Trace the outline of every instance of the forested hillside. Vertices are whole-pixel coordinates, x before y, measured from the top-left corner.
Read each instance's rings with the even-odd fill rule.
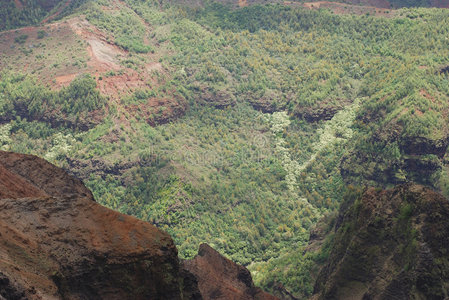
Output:
[[[236,9],[214,2],[193,6],[137,0],[100,0],[81,3],[61,12],[59,21],[29,29],[0,33],[0,121],[0,145],[3,150],[36,154],[68,170],[84,181],[101,204],[153,223],[173,236],[182,257],[189,258],[196,254],[199,243],[206,242],[231,259],[249,267],[257,284],[272,290],[281,284],[298,298],[311,295],[317,266],[328,258],[331,241],[317,254],[302,255],[312,229],[323,216],[332,219],[344,197],[355,197],[362,185],[385,187],[410,181],[422,183],[449,195],[449,167],[447,147],[449,142],[449,71],[449,14],[446,10],[418,8],[393,10],[385,18],[367,15],[335,14],[330,11],[280,5],[257,5]],[[26,24],[35,24],[49,12],[38,7]],[[25,25],[5,18],[2,29]],[[2,12],[11,8],[4,3]]]
[[[14,29],[23,26],[36,25],[42,22],[45,23],[54,18],[58,18],[71,13],[73,10],[89,0],[76,0],[78,1],[70,0],[5,0],[0,2],[0,18],[3,22],[0,22],[0,30]]]

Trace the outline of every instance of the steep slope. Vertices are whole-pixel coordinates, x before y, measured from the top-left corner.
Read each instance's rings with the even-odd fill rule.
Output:
[[[0,69],[33,74],[37,81],[0,74],[0,144],[2,148],[44,157],[84,179],[101,204],[157,225],[171,234],[183,258],[192,258],[200,242],[207,241],[222,254],[249,267],[260,264],[253,274],[255,279],[276,274],[264,267],[267,261],[298,250],[305,245],[311,226],[325,213],[338,208],[345,183],[383,185],[418,179],[449,193],[448,127],[449,121],[447,64],[448,11],[435,9],[402,9],[380,18],[366,15],[360,5],[360,16],[335,15],[327,11],[280,5],[253,6],[232,10],[214,3],[193,9],[137,0],[104,0],[88,3],[73,16],[39,27],[18,29],[0,34]],[[72,97],[64,92],[82,72],[91,74],[88,85],[100,91],[103,100],[89,110],[71,111],[75,103],[81,108],[86,97]],[[289,271],[275,281],[268,278],[266,287],[281,283],[295,295],[311,294],[310,284],[301,291],[306,273],[291,267],[291,260],[284,259],[279,269]],[[271,118],[258,111],[281,116],[284,125],[266,122]],[[336,118],[352,106],[351,118]],[[271,130],[279,125],[281,130]]]
[[[340,12],[344,11],[353,13],[359,9],[366,12],[372,11],[375,13],[377,9],[383,9],[407,7],[430,7],[447,8],[449,4],[447,0],[350,0],[324,1],[318,0],[303,2],[304,1],[292,0],[285,1],[279,0],[216,0],[218,2],[235,7],[245,7],[250,5],[265,4],[270,3],[274,4],[293,5],[300,5],[310,9],[327,8]],[[181,3],[189,5],[194,5],[198,6],[203,5],[207,1],[195,0],[182,0]],[[348,6],[355,6],[353,7],[348,10]]]
[[[71,1],[65,0],[5,0],[0,3],[0,15],[2,22],[0,22],[0,30],[9,29],[29,25],[35,25],[44,19],[52,10],[60,4],[64,3],[57,12],[56,12],[50,16],[54,17],[70,4]],[[82,2],[80,1],[72,1],[75,2]]]
[[[449,233],[449,201],[439,194],[424,186],[408,184],[399,186],[389,190],[369,189],[359,198],[354,201],[348,209],[343,208],[350,203],[344,204],[342,211],[337,219],[333,243],[328,262],[320,273],[316,282],[314,299],[446,299],[449,292],[449,263],[448,258],[449,246],[446,240]]]
[[[206,292],[210,289],[220,291],[226,281],[225,299],[277,299],[256,288],[247,269],[228,260],[207,245],[202,245],[197,259],[180,264],[177,250],[170,236],[150,224],[105,208],[95,202],[91,193],[80,181],[42,159],[32,156],[0,151],[0,259],[0,299],[16,300],[35,299],[219,299]],[[224,268],[213,268],[217,263]]]
[[[1,199],[0,204],[1,210],[0,233],[2,237],[0,249],[1,294],[8,299],[92,299],[182,299],[182,278],[177,256],[177,250],[169,235],[149,224],[100,206],[93,199],[92,195],[81,182],[43,160],[36,157],[0,152],[0,160],[2,164],[0,182]]]
[[[162,57],[171,54],[167,48],[167,42],[160,42],[154,38],[153,28],[126,3],[122,1],[110,1],[104,6],[93,3],[86,3],[83,14],[70,15],[72,5],[79,6],[82,1],[63,1],[51,18],[44,20],[50,22],[64,7],[64,13],[69,15],[64,21],[47,23],[0,32],[0,68],[5,71],[10,70],[14,72],[26,74],[17,84],[32,79],[35,85],[44,85],[54,91],[60,91],[74,83],[78,79],[89,74],[95,81],[98,92],[108,100],[102,112],[106,114],[110,110],[118,114],[117,118],[123,123],[133,117],[145,120],[152,125],[166,123],[182,116],[187,108],[186,98],[177,91],[178,85],[173,85],[173,69],[161,64]],[[30,112],[36,110],[27,103],[22,103],[20,109],[15,108],[22,118],[50,123],[54,126],[65,125],[58,119],[68,119],[79,120],[78,116],[67,117],[67,112],[47,104],[51,109],[43,114],[30,116]],[[92,113],[87,119],[92,119],[92,123],[99,124],[98,114]],[[9,74],[0,73],[0,80],[4,80]],[[15,96],[8,95],[11,101],[15,103]],[[82,131],[93,126],[81,126]],[[0,86],[0,93],[4,93]]]
[[[202,244],[199,249],[198,254],[194,259],[185,261],[182,266],[197,277],[200,291],[204,298],[209,299],[220,299],[224,300],[231,299],[237,299],[248,300],[252,299],[261,300],[275,300],[277,298],[264,292],[259,288],[255,287],[249,271],[244,267],[236,264],[220,255],[218,252],[206,244]]]

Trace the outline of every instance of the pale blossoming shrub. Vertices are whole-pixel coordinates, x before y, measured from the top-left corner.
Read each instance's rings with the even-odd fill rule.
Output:
[[[10,146],[9,144],[12,142],[10,135],[10,132],[12,128],[12,126],[11,124],[7,124],[0,127],[0,149],[5,151],[9,150]]]
[[[265,118],[270,124],[270,128],[276,142],[275,146],[283,167],[287,174],[285,180],[289,191],[297,193],[297,178],[310,164],[314,162],[318,154],[327,147],[331,147],[337,143],[349,140],[353,134],[351,127],[356,116],[356,112],[360,106],[360,99],[356,99],[352,104],[335,114],[333,118],[325,123],[323,128],[318,129],[319,141],[314,146],[315,151],[307,161],[302,164],[292,158],[281,133],[290,125],[290,120],[286,111],[270,114],[265,114]]]
[[[66,155],[72,148],[71,144],[72,146],[75,142],[75,140],[71,134],[69,134],[65,135],[61,133],[57,133],[54,137],[53,142],[53,147],[45,154],[44,158],[50,161],[54,161],[57,158],[63,155]]]

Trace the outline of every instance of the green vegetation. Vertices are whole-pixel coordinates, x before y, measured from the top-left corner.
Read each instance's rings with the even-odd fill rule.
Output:
[[[14,41],[19,44],[24,44],[28,38],[28,35],[19,35],[21,36],[17,36]]]
[[[322,226],[325,225],[323,234],[327,235],[321,247],[307,249],[306,247],[301,247],[294,250],[289,249],[279,255],[279,257],[273,258],[266,262],[252,264],[250,267],[254,280],[267,289],[272,290],[281,283],[293,294],[301,299],[306,299],[312,295],[315,280],[321,267],[327,262],[333,244],[334,234],[330,232],[333,228],[336,216],[335,214],[325,216],[319,224]],[[272,274],[269,276],[266,274]]]
[[[105,103],[104,97],[100,96],[99,92],[96,88],[96,83],[90,75],[84,75],[77,78],[67,87],[62,89],[58,92],[54,92],[37,83],[35,79],[29,76],[7,73],[0,74],[0,112],[1,118],[5,121],[9,120],[24,119],[50,122],[54,126],[63,125],[74,128],[82,127],[82,123],[89,118],[88,113],[104,107]]]
[[[0,26],[0,31],[17,28],[23,26],[36,25],[48,16],[58,12],[57,18],[65,16],[71,13],[89,0],[84,0],[70,1],[67,6],[67,0],[22,0],[16,1],[10,0],[6,0],[0,2]]]
[[[37,33],[37,38],[40,39],[44,38],[46,36],[46,32],[43,30],[39,30]]]
[[[145,31],[145,27],[141,20],[136,16],[135,12],[130,9],[123,9],[113,14],[104,13],[97,5],[92,5],[87,16],[87,20],[88,20],[99,28],[110,32],[112,35],[116,44],[126,50],[132,51],[136,53],[143,53],[154,52],[154,49],[150,45],[146,45],[144,42],[143,36],[147,34]]]
[[[40,6],[36,0],[26,1],[26,7],[17,7],[14,1],[1,1],[0,6],[0,18],[2,21],[0,24],[0,30],[4,30],[32,24],[36,24],[45,16],[47,12]]]
[[[436,9],[402,9],[389,18],[332,14],[323,10],[315,11],[276,5],[254,6],[233,10],[217,3],[207,2],[203,8],[189,8],[172,5],[161,6],[151,1],[127,0],[126,5],[101,1],[86,3],[80,10],[89,22],[97,27],[108,40],[128,52],[119,61],[122,69],[100,73],[101,82],[123,75],[130,68],[146,83],[114,101],[100,95],[94,79],[87,75],[79,77],[68,86],[56,91],[39,84],[34,77],[2,72],[0,79],[0,148],[19,152],[34,153],[71,170],[82,177],[99,202],[109,207],[151,222],[167,231],[173,236],[183,258],[195,256],[199,242],[206,242],[235,261],[249,266],[257,283],[271,290],[280,282],[297,296],[309,296],[312,290],[312,278],[308,275],[317,273],[316,266],[329,256],[331,236],[320,252],[302,255],[310,230],[323,215],[333,215],[340,205],[345,192],[348,203],[356,201],[359,190],[346,187],[346,183],[386,185],[418,177],[405,161],[411,157],[425,163],[443,166],[428,183],[449,193],[449,184],[443,176],[448,173],[446,160],[431,145],[445,145],[448,136],[449,74],[438,71],[448,63],[449,12]],[[167,99],[178,105],[185,100],[189,107],[184,116],[173,122],[152,127],[146,121],[171,111]],[[427,142],[424,153],[416,153],[405,146],[421,139]],[[400,217],[406,220],[409,208],[404,208]],[[54,70],[65,62],[53,60]],[[79,53],[88,46],[79,41]],[[150,101],[161,101],[159,106],[150,106]],[[87,63],[76,58],[76,64]]]

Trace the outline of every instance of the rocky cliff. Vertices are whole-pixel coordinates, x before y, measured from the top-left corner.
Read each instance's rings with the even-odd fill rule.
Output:
[[[447,299],[449,292],[449,245],[446,240],[449,233],[449,200],[425,186],[407,184],[389,190],[369,189],[350,203],[344,203],[336,223],[332,247],[328,261],[321,271],[316,282],[314,299]]]
[[[220,255],[218,252],[206,244],[202,244],[199,249],[198,255],[194,259],[184,262],[184,268],[199,278],[199,288],[204,298],[209,299],[219,299],[223,300],[234,299],[240,299],[273,300],[278,299],[264,292],[259,288],[255,287],[250,272],[244,267],[236,264]]]
[[[214,260],[226,262],[226,268],[208,271],[195,269],[192,273],[182,268],[177,255],[177,250],[170,236],[150,224],[103,207],[95,202],[91,193],[80,181],[42,159],[33,156],[4,152],[0,153],[0,299],[16,300],[35,299],[216,299],[207,295],[201,296],[198,286],[203,287],[205,282],[212,288],[221,289],[222,282],[233,281],[233,290],[227,294],[233,296],[226,299],[252,299],[263,292],[255,288],[247,269],[225,259],[209,248],[206,253],[213,252]],[[196,266],[195,260],[185,265]],[[240,270],[235,274],[227,270]],[[274,299],[269,297],[253,299]]]

